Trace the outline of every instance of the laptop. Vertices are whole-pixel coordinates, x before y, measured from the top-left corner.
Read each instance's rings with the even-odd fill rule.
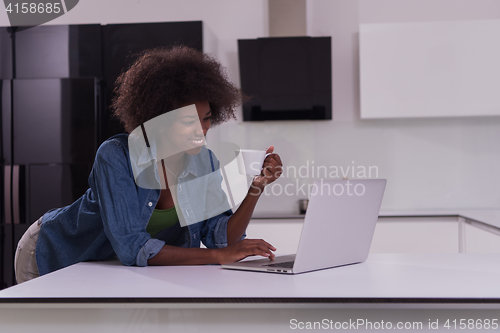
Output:
[[[296,255],[276,256],[274,260],[265,259],[247,260],[234,263],[221,265],[222,268],[285,274],[296,274],[364,262],[367,259],[386,184],[386,179],[359,179],[357,180],[325,180],[315,181],[311,189],[310,198]]]

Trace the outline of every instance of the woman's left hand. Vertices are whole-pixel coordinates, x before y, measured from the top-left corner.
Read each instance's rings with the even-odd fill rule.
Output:
[[[264,161],[262,170],[260,174],[254,177],[252,184],[253,187],[258,187],[261,191],[267,185],[273,182],[280,177],[283,171],[282,162],[280,156],[277,154],[273,153],[275,147],[271,146],[266,150],[266,154],[270,154]]]

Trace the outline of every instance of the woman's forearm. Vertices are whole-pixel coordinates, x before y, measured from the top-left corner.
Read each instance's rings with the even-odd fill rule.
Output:
[[[173,265],[190,265],[213,264],[219,263],[219,260],[217,256],[217,249],[188,248],[183,248],[174,246],[164,245],[158,254],[147,261],[148,265],[160,265],[164,266]]]
[[[222,264],[235,262],[249,256],[258,255],[274,260],[274,254],[271,252],[277,250],[271,245],[263,240],[251,239],[246,239],[223,248],[215,249],[186,248],[164,245],[158,254],[148,260],[148,265],[160,265],[164,266],[173,265],[191,265],[214,264]]]
[[[236,245],[241,239],[247,227],[257,202],[263,190],[256,186],[252,185],[249,190],[246,197],[233,215],[229,218],[227,226],[227,236],[228,248],[221,249],[183,248],[168,245],[164,245],[158,254],[148,260],[148,265],[186,265],[217,264],[223,262],[233,262],[242,258],[248,255],[264,255],[266,246],[261,245],[266,242],[259,240],[250,240],[237,248],[231,250],[231,245]],[[269,252],[268,255],[273,255]]]
[[[281,159],[278,154],[273,153],[275,146],[271,146],[266,149],[267,156],[263,164],[263,168],[260,175],[254,177],[247,195],[235,213],[229,219],[227,227],[227,238],[228,246],[236,243],[240,241],[247,227],[258,200],[263,191],[265,186],[273,182],[281,176],[283,170]]]
[[[227,239],[228,245],[233,244],[241,240],[250,220],[258,200],[263,190],[256,186],[252,184],[245,198],[239,207],[233,215],[229,218],[227,226]]]

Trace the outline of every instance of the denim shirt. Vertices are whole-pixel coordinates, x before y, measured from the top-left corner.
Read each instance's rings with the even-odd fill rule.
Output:
[[[147,260],[156,255],[165,244],[165,240],[153,238],[146,232],[146,227],[160,196],[160,189],[147,189],[137,186],[134,180],[128,148],[128,135],[120,134],[105,141],[98,149],[88,182],[90,187],[85,194],[69,206],[51,210],[42,217],[41,228],[36,248],[36,259],[40,276],[79,262],[93,260],[106,260],[116,255],[124,265],[147,266]],[[198,155],[186,155],[185,167],[178,180],[177,189],[178,204],[184,219],[188,220],[187,226],[182,228],[176,245],[183,247],[200,247],[200,240],[208,248],[221,248],[227,246],[227,223],[232,213],[225,194],[221,188],[222,179],[219,162],[207,148],[203,147]],[[211,207],[218,205],[219,214],[201,220],[200,214],[209,200]],[[202,189],[199,182],[193,188],[191,180],[200,174],[205,175]]]

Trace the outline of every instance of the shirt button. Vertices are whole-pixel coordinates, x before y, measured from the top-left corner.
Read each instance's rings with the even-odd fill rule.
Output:
[[[182,189],[182,186],[180,184],[179,186],[179,191],[183,190]]]
[[[188,217],[189,217],[189,212],[186,210],[185,212]]]
[[[149,202],[148,205],[150,208],[152,206],[152,202]]]

